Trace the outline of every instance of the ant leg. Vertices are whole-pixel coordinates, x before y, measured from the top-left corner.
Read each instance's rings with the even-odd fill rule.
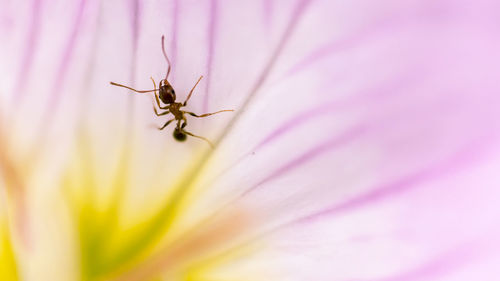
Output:
[[[230,112],[235,110],[221,110],[216,112],[210,113],[208,113],[200,115],[195,114],[195,113],[184,111],[183,112],[193,116],[196,117],[200,118],[205,117],[219,113],[224,112]]]
[[[155,115],[160,116],[162,116],[170,113],[168,110],[164,112],[160,113],[159,114],[155,106],[153,106],[153,107],[155,114]]]
[[[207,139],[203,137],[196,135],[193,134],[181,128],[181,132],[187,134],[185,135],[189,135],[193,137],[201,139],[205,141],[209,144],[212,149],[214,148],[214,145]]]
[[[186,106],[188,101],[190,98],[194,90],[203,77],[204,76],[200,76],[200,77],[191,90],[188,95],[187,99],[184,101],[183,106]]]
[[[167,74],[166,75],[165,80],[168,80],[168,77],[171,70],[171,64],[169,59],[166,53],[164,43],[164,36],[163,34],[161,40],[162,50],[163,54],[168,64]]]
[[[158,89],[150,90],[143,90],[145,91],[137,90],[135,89],[124,85],[113,82],[110,82],[111,85],[117,86],[129,89],[130,90],[140,93],[147,93],[156,91]]]
[[[162,107],[160,103],[159,96],[158,98],[158,93],[156,91],[156,84],[153,78],[151,77],[149,78],[152,80],[154,87],[155,91],[154,89],[154,93],[155,99],[157,104],[160,109],[167,109],[168,107],[169,106]],[[154,109],[155,108],[154,106],[154,102],[153,105]],[[156,108],[155,111],[156,113]]]
[[[176,119],[172,119],[168,121],[161,127],[157,129],[162,130],[167,127],[170,123],[174,121]]]

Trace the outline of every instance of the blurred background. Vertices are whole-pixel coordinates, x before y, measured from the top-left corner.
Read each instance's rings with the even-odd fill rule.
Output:
[[[499,109],[500,38],[498,34],[500,3],[490,0],[411,0],[407,1],[275,0],[240,1],[218,0],[73,0],[0,0],[0,280],[350,280],[498,280],[499,227],[498,186],[500,116]],[[112,81],[142,90],[153,90],[152,77],[157,83],[166,76],[167,65],[160,46],[163,35],[172,70],[168,79],[182,102],[199,77],[204,76],[185,109],[200,114],[226,109],[236,111],[199,119],[189,116],[186,129],[215,143],[214,149],[198,138],[179,143],[172,138],[173,125],[161,131],[156,129],[172,117],[154,115],[152,94],[140,94],[108,84]]]

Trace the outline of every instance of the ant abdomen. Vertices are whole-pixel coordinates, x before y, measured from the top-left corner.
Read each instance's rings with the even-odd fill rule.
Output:
[[[176,129],[178,128],[174,129],[173,134],[174,139],[175,139],[180,142],[182,142],[186,140],[187,139],[187,135],[178,129]]]

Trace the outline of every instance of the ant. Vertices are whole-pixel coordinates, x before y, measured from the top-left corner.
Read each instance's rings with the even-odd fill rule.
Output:
[[[213,144],[207,139],[201,136],[199,136],[185,130],[187,123],[185,115],[186,114],[199,118],[207,117],[219,113],[233,111],[235,110],[222,110],[215,112],[198,115],[192,112],[181,110],[181,107],[186,106],[194,90],[203,77],[201,76],[190,91],[184,103],[176,102],[176,95],[174,90],[168,79],[171,69],[171,64],[164,47],[164,35],[161,39],[162,51],[168,65],[167,73],[164,79],[160,80],[159,87],[157,90],[156,83],[152,77],[151,78],[154,86],[154,90],[137,90],[121,84],[110,82],[111,85],[125,88],[140,93],[145,93],[154,92],[156,104],[161,109],[166,111],[159,113],[154,103],[153,106],[154,111],[157,116],[162,116],[171,113],[174,118],[167,121],[163,126],[157,129],[162,130],[168,126],[172,122],[177,121],[177,125],[173,132],[173,136],[176,140],[181,142],[187,140],[187,135],[201,139],[205,141],[213,148]],[[164,105],[166,106],[161,106],[160,100]],[[157,91],[159,91],[159,96],[157,92]]]

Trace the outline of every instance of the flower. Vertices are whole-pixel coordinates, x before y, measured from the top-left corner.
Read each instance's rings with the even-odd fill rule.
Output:
[[[493,1],[331,1],[327,0],[261,1],[89,1],[34,1],[22,3],[6,2],[0,14],[0,55],[0,167],[2,194],[0,209],[0,280],[496,280],[499,255],[498,223],[499,103],[497,76],[500,66],[497,4]],[[172,66],[169,80],[182,100],[201,74],[205,75],[186,107],[197,114],[231,108],[236,111],[201,119],[189,118],[187,129],[214,142],[214,149],[195,137],[176,143],[170,128],[160,131],[152,129],[169,119],[155,116],[150,103],[152,97],[109,85],[110,80],[144,90],[153,88],[150,78],[163,79],[167,66],[159,44],[163,34]]]

